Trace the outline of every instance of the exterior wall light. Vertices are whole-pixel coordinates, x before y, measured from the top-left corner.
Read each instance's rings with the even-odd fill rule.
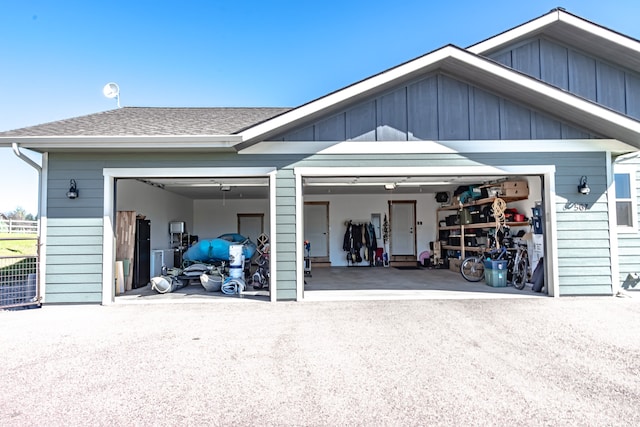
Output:
[[[66,194],[66,196],[70,199],[75,199],[79,197],[79,191],[77,188],[76,180],[72,179],[70,181],[70,186],[69,190]]]
[[[578,191],[580,194],[587,195],[590,193],[590,188],[587,183],[587,178],[586,176],[582,176],[580,180],[580,184],[578,186]]]

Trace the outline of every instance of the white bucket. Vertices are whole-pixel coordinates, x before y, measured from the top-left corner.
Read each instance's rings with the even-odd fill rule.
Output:
[[[229,254],[229,276],[232,278],[242,278],[243,276],[244,257],[243,252],[243,245],[230,245]]]

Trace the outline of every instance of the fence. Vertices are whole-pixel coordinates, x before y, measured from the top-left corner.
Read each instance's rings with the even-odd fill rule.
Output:
[[[6,233],[13,234],[17,233],[24,234],[38,234],[39,228],[38,221],[32,220],[28,220],[0,219],[0,233]]]
[[[39,238],[17,237],[15,238],[0,238],[0,310],[11,308],[24,308],[28,306],[40,305],[40,295],[38,279],[39,274]]]

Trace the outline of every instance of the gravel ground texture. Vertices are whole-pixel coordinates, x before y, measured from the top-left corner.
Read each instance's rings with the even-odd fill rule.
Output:
[[[73,305],[16,311],[0,311],[0,394],[0,426],[80,426],[273,425],[277,426],[396,425],[431,425],[640,426],[640,297],[630,298],[596,297],[532,299],[266,303],[246,300],[228,303],[91,306]]]

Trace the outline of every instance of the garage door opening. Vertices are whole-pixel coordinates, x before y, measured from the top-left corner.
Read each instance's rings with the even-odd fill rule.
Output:
[[[310,175],[301,177],[302,191],[304,200],[303,237],[310,250],[305,263],[303,298],[307,300],[339,298],[437,298],[510,296],[515,297],[549,295],[546,287],[541,293],[533,290],[533,274],[545,251],[543,223],[544,189],[542,175],[485,174],[481,175],[448,175],[428,176],[408,175],[378,176]],[[460,273],[460,264],[464,258],[490,250],[497,237],[500,244],[507,247],[507,254],[515,255],[519,241],[526,252],[530,267],[527,272],[527,285],[521,291],[513,287],[510,272],[487,272],[478,283],[467,282]],[[497,227],[492,205],[496,199],[504,200],[504,219]],[[318,245],[321,250],[313,252]]]
[[[113,197],[115,278],[114,300],[118,302],[181,301],[212,301],[239,298],[271,301],[271,286],[267,280],[258,281],[257,271],[268,278],[270,233],[272,226],[270,194],[271,176],[229,176],[213,175],[191,176],[116,176],[113,181]]]

